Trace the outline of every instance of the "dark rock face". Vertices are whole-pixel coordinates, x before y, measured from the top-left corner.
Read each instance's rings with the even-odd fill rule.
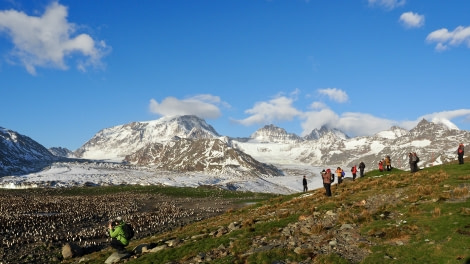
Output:
[[[55,156],[46,148],[30,138],[13,131],[6,129],[0,127],[0,176],[16,175],[20,175],[41,170],[49,165],[58,158]]]

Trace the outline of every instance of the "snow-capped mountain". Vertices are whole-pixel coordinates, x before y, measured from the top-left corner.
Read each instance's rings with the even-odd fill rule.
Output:
[[[133,164],[142,165],[152,165],[159,169],[170,171],[191,172],[195,171],[200,172],[224,174],[249,175],[255,176],[264,175],[278,176],[282,174],[277,168],[271,165],[263,164],[254,159],[250,156],[238,150],[231,147],[225,142],[219,139],[189,139],[179,138],[168,142],[151,144],[130,155],[126,156],[125,160]]]
[[[350,137],[340,130],[335,128],[331,129],[325,126],[323,126],[319,129],[315,129],[310,132],[312,133],[310,133],[304,137],[304,139],[309,140],[314,140],[319,139],[325,135],[328,134],[332,135],[336,138],[347,139]]]
[[[251,139],[256,140],[260,142],[274,142],[281,143],[279,142],[288,143],[294,143],[301,142],[302,138],[297,135],[292,133],[288,133],[285,129],[277,127],[271,124],[272,125],[267,125],[262,128],[258,130],[250,136]]]
[[[442,124],[436,124],[423,119],[417,126],[409,131],[396,126],[371,136],[349,138],[342,133],[324,128],[320,129],[321,133],[314,131],[306,138],[315,139],[292,143],[270,141],[260,142],[256,140],[239,141],[235,140],[231,142],[233,146],[250,155],[262,162],[270,162],[278,166],[294,164],[306,164],[329,167],[350,167],[364,161],[367,166],[366,170],[376,169],[378,162],[388,155],[392,158],[392,166],[403,169],[408,169],[408,153],[416,152],[421,160],[419,166],[430,166],[445,163],[456,159],[456,150],[459,142],[470,142],[470,131],[452,129]]]
[[[156,168],[171,171],[187,172],[192,171],[204,172],[209,174],[232,173],[251,175],[261,174],[274,175],[281,175],[280,171],[273,166],[261,163],[244,153],[227,145],[227,140],[219,135],[212,126],[208,125],[204,120],[195,116],[179,116],[170,118],[163,118],[155,121],[143,122],[135,122],[102,130],[74,153],[79,158],[119,161],[124,161],[134,165],[150,165]]]
[[[193,139],[212,138],[216,138],[220,137],[213,127],[209,125],[201,118],[194,116],[178,116],[174,117],[165,117],[157,120],[145,122],[135,122],[104,129],[100,131],[81,147],[73,153],[79,158],[108,160],[121,161],[127,156],[143,148],[155,143],[162,143],[170,140],[174,138],[188,138]]]
[[[49,165],[54,161],[59,160],[51,152],[40,144],[28,137],[11,130],[0,127],[0,176],[11,175],[20,175],[40,170]]]

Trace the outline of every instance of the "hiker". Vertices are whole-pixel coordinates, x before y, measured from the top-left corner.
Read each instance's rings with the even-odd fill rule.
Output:
[[[331,170],[329,169],[328,168],[325,172],[324,168],[321,173],[321,175],[323,180],[323,184],[326,192],[325,193],[326,196],[331,196],[331,184],[334,180],[334,179],[332,180]]]
[[[414,155],[410,152],[408,155],[409,159],[410,172],[414,172],[413,156]]]
[[[464,147],[463,143],[460,143],[457,150],[459,164],[464,164]]]
[[[303,191],[306,192],[308,191],[307,182],[306,176],[303,176]]]
[[[385,158],[385,168],[387,171],[391,171],[392,167],[391,166],[391,159],[389,155],[388,154]]]
[[[418,156],[417,156],[416,152],[412,152],[414,153],[411,153],[411,162],[410,164],[411,168],[411,172],[417,172],[419,170],[418,163],[420,161]]]
[[[384,168],[383,165],[383,161],[381,161],[383,160],[379,161],[378,166],[378,168],[380,172],[383,172]]]
[[[126,251],[125,248],[129,243],[128,239],[125,236],[124,232],[123,227],[125,223],[122,219],[121,217],[117,217],[116,219],[109,222],[108,227],[109,230],[109,234],[112,239],[110,244],[112,248],[116,249],[119,253],[123,253]]]
[[[338,180],[338,185],[342,183],[343,181],[343,176],[345,175],[343,169],[342,171],[341,167],[337,167],[336,173]]]
[[[360,175],[360,177],[363,177],[364,175],[364,170],[366,166],[364,162],[362,160],[359,165]]]
[[[418,171],[419,171],[418,162],[419,162],[419,158],[417,154],[415,153],[417,152],[413,152],[413,159],[415,168],[415,172]]]
[[[357,168],[355,164],[351,169],[351,172],[353,177],[353,181],[355,181],[357,173]]]

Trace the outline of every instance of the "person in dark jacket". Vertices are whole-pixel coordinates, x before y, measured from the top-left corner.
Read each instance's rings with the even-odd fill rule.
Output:
[[[364,175],[364,170],[366,166],[364,162],[362,160],[359,165],[360,175],[360,177],[363,177]]]
[[[409,160],[410,172],[414,172],[414,165],[413,158],[413,154],[411,152],[408,154]]]
[[[125,223],[122,219],[121,217],[118,217],[114,220],[109,222],[108,226],[109,232],[109,234],[112,240],[111,241],[111,247],[115,249],[120,253],[126,252],[125,248],[129,243],[129,242],[125,236],[124,232],[123,227]]]
[[[304,176],[303,179],[303,191],[306,192],[308,191],[307,182],[306,176]]]
[[[463,143],[460,143],[457,150],[459,164],[464,164],[464,147]]]
[[[413,151],[411,159],[412,165],[411,163],[412,171],[413,172],[417,172],[419,169],[418,163],[420,160],[415,151],[414,153]]]

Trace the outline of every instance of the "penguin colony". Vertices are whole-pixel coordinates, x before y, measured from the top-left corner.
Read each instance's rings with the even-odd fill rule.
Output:
[[[226,210],[230,202],[211,197],[211,206],[197,206],[204,203],[204,198],[171,198],[158,194],[137,194],[133,193],[88,195],[62,195],[57,192],[47,192],[23,191],[3,192],[0,196],[0,259],[13,261],[27,258],[40,259],[46,252],[56,249],[60,249],[65,243],[72,242],[89,252],[105,248],[110,242],[107,227],[108,221],[119,216],[133,225],[135,232],[135,238],[145,237],[162,232],[221,213]]]

